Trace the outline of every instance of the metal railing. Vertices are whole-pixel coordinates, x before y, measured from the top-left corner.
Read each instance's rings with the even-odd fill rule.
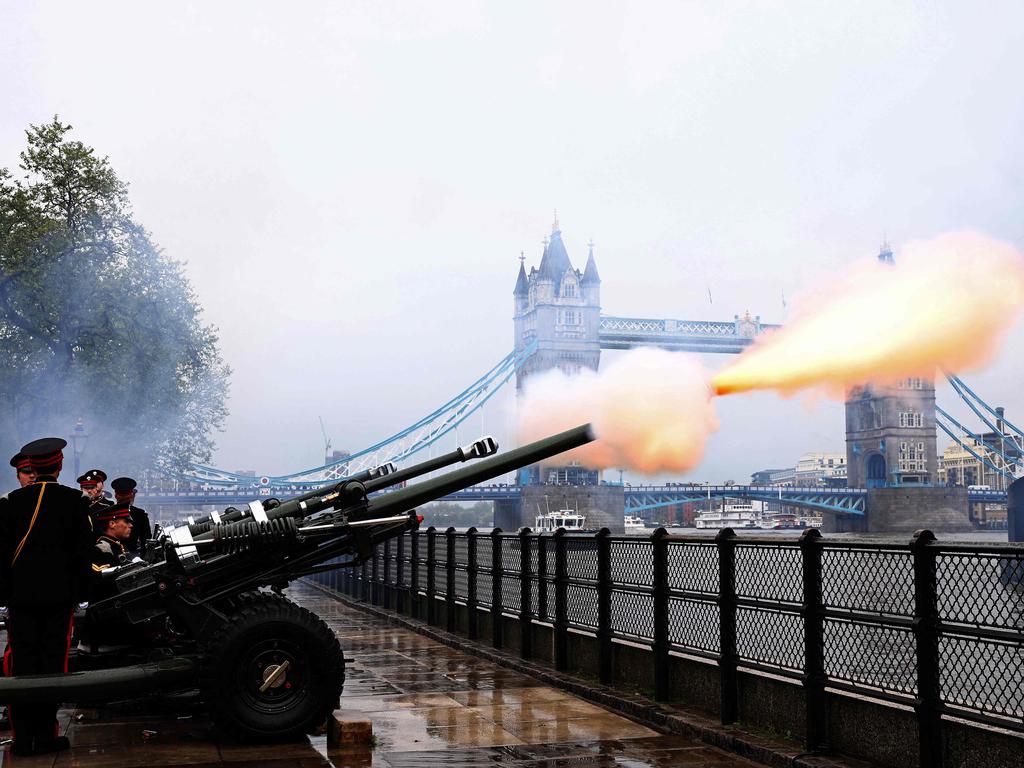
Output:
[[[318,580],[336,591],[413,614],[435,625],[442,603],[448,631],[456,630],[457,607],[467,610],[466,634],[477,640],[480,612],[490,612],[491,645],[502,648],[503,616],[519,619],[519,653],[531,656],[532,624],[553,628],[553,664],[557,670],[568,670],[568,633],[589,633],[599,644],[599,678],[605,685],[613,681],[614,644],[621,641],[650,648],[656,699],[670,698],[668,669],[673,654],[699,659],[719,667],[721,721],[737,720],[739,673],[764,672],[793,681],[805,690],[807,748],[823,746],[826,736],[826,690],[841,691],[914,708],[918,721],[922,766],[939,765],[943,715],[1024,733],[1024,546],[937,542],[929,531],[918,532],[908,544],[824,537],[811,529],[798,538],[737,536],[727,528],[714,537],[669,535],[661,528],[649,538],[595,534],[543,534],[437,530],[430,528],[384,543],[364,566],[321,574]]]

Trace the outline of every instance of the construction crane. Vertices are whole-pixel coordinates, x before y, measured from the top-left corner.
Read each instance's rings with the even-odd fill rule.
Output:
[[[331,462],[331,456],[330,451],[332,443],[331,439],[327,435],[322,417],[318,416],[319,421],[324,444],[324,450],[325,462]]]

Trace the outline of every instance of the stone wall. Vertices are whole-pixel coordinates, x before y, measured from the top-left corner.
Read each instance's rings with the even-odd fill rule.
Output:
[[[970,532],[975,530],[968,516],[967,490],[963,488],[935,487],[898,487],[869,489],[867,503],[867,532],[905,533],[910,534],[919,529],[927,529],[936,534]]]

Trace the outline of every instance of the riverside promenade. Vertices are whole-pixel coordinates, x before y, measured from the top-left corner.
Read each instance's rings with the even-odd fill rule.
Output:
[[[337,750],[328,748],[325,735],[289,744],[243,745],[221,739],[201,713],[185,704],[112,709],[64,708],[59,715],[62,728],[73,744],[71,751],[58,755],[27,758],[12,757],[6,747],[0,754],[0,765],[24,768],[132,768],[185,765],[248,768],[418,768],[426,766],[515,766],[519,768],[566,766],[688,766],[745,767],[757,764],[689,737],[662,734],[518,672],[511,671],[345,605],[310,586],[297,585],[288,591],[289,597],[322,616],[339,637],[349,663],[340,716],[372,721],[374,743]]]

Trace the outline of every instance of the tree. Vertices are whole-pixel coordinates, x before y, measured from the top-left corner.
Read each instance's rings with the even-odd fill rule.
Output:
[[[166,255],[132,217],[126,185],[118,179],[107,158],[98,158],[93,149],[66,136],[72,128],[55,117],[52,122],[27,129],[28,146],[20,155],[21,178],[0,167],[0,444],[12,453],[24,442],[43,435],[68,435],[78,416],[85,419],[90,434],[87,461],[125,472],[151,467],[181,467],[188,461],[208,462],[214,445],[212,435],[224,423],[229,372],[220,355],[216,328],[201,321],[201,310],[179,262]]]

